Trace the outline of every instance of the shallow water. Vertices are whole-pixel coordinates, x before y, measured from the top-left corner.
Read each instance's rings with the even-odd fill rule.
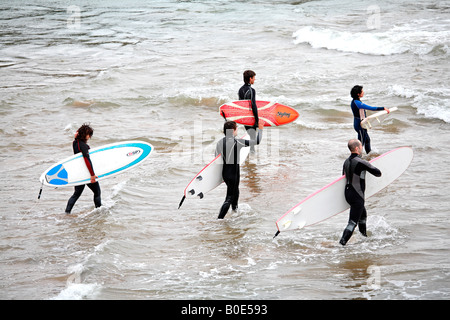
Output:
[[[341,1],[230,1],[188,2],[162,1],[143,4],[137,1],[91,3],[83,2],[69,8],[64,1],[0,4],[0,116],[0,161],[3,172],[1,179],[0,298],[5,299],[428,299],[449,299],[449,197],[447,188],[450,171],[446,165],[450,115],[448,5],[441,1],[381,3]],[[352,127],[349,91],[354,84],[365,85],[365,104],[399,108],[383,126],[371,131],[372,144],[376,155],[404,145],[412,146],[415,154],[411,166],[397,181],[367,201],[369,238],[362,238],[356,231],[346,248],[337,244],[348,219],[347,212],[301,231],[281,233],[275,240],[275,221],[306,196],[339,177],[347,154],[346,141],[357,136]],[[185,186],[212,156],[223,122],[217,111],[220,104],[236,99],[244,69],[255,69],[257,99],[272,100],[297,108],[301,116],[291,125],[265,129],[263,141],[241,170],[240,209],[222,221],[216,219],[226,191],[223,184],[201,200],[187,201],[178,209]],[[140,168],[101,182],[103,206],[94,210],[90,189],[85,191],[69,217],[62,212],[73,190],[45,188],[39,201],[39,175],[53,163],[71,154],[73,134],[83,122],[90,122],[95,131],[90,147],[123,140],[144,140],[155,146],[155,152]]]

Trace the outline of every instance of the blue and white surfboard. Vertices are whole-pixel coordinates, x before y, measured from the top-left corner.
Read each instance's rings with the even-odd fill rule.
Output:
[[[95,148],[89,150],[90,157],[95,173],[98,177],[97,181],[122,173],[140,164],[149,156],[153,149],[151,144],[141,141],[126,141],[111,144]],[[45,185],[55,187],[64,187],[80,185],[90,183],[90,174],[80,152],[53,165],[42,174],[39,180]]]

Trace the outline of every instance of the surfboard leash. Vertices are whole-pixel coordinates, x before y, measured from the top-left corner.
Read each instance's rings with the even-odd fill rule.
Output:
[[[179,202],[179,206],[178,208],[179,210],[184,201],[186,197],[185,194],[182,198],[180,204]]]
[[[42,182],[38,196],[38,201],[40,198],[42,193],[43,187],[43,182]]]
[[[42,182],[41,186],[38,196],[38,198],[37,199],[29,210],[30,211],[31,211],[35,208],[39,201],[43,188],[43,184]],[[19,225],[23,219],[25,214],[23,213],[22,212],[22,216],[18,223]]]
[[[227,119],[223,110],[221,112],[222,117],[226,120],[224,121],[227,121]]]

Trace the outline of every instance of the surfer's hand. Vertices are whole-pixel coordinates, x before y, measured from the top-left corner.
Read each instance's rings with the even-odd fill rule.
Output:
[[[263,129],[264,125],[265,122],[263,120],[259,120],[258,128],[261,130]]]
[[[95,183],[96,182],[96,178],[99,178],[96,176],[91,176],[91,177],[90,181],[91,179],[91,183]]]
[[[386,110],[389,115],[390,111],[388,108],[384,108],[385,112]]]

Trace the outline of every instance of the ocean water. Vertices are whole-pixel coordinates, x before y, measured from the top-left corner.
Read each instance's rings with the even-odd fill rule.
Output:
[[[449,85],[450,5],[445,1],[208,1],[86,1],[1,1],[0,5],[0,167],[0,298],[41,300],[66,299],[218,299],[302,300],[307,299],[450,299],[449,233],[450,196],[448,192],[449,168],[450,89]],[[347,212],[302,230],[282,233],[274,239],[276,220],[305,197],[340,176],[343,162],[348,155],[347,140],[357,137],[352,126],[349,91],[356,83],[365,86],[365,104],[398,109],[385,124],[370,132],[375,155],[402,146],[412,146],[415,154],[411,166],[397,181],[367,201],[369,238],[363,238],[356,232],[346,247],[337,244],[349,217]],[[301,115],[292,125],[265,129],[263,141],[241,170],[240,201],[238,213],[229,213],[222,222],[216,219],[226,193],[223,184],[201,200],[186,201],[179,210],[178,205],[188,181],[213,157],[215,143],[221,138],[222,121],[217,107],[236,98],[245,69],[255,70],[257,99],[277,101],[295,108]],[[40,175],[50,165],[72,154],[71,142],[76,129],[86,121],[95,129],[90,147],[123,140],[144,140],[155,146],[155,152],[140,168],[101,182],[103,206],[95,210],[90,190],[86,189],[70,216],[64,214],[65,205],[73,190],[44,188],[39,201]]]

